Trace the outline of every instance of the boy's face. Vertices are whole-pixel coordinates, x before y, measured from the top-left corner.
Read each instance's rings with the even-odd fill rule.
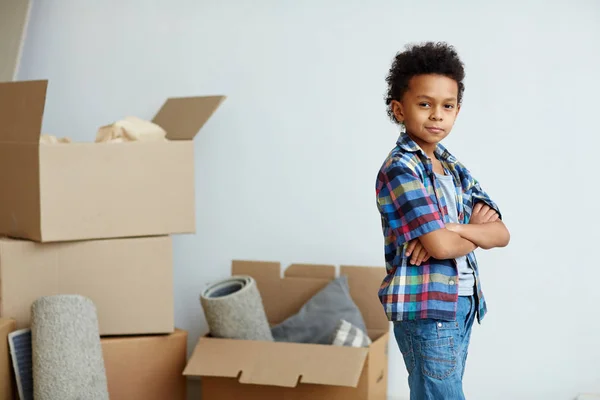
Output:
[[[428,153],[432,153],[436,145],[450,133],[460,108],[458,101],[458,85],[456,81],[448,77],[441,75],[428,74],[414,76],[409,83],[409,87],[400,102],[392,100],[392,109],[397,120],[404,123],[407,132],[416,143]]]

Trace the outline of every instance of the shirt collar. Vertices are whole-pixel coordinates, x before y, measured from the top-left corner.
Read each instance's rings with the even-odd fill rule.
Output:
[[[397,141],[397,146],[401,149],[408,152],[420,152],[426,157],[425,153],[416,142],[412,139],[410,137],[406,132],[402,132],[400,136]],[[446,161],[450,163],[455,163],[456,161],[455,157],[440,143],[438,143],[435,150],[435,154],[437,158]]]

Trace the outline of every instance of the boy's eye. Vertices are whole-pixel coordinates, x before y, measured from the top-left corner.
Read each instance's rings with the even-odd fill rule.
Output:
[[[429,107],[430,105],[429,103],[423,102],[418,104],[420,105],[418,106],[423,107]]]
[[[445,109],[453,109],[454,107],[454,105],[452,104],[448,104],[444,106],[447,108]]]

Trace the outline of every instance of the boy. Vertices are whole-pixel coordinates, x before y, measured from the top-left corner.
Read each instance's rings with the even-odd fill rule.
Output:
[[[390,119],[404,127],[394,148],[384,162],[377,176],[376,193],[385,241],[386,276],[379,291],[379,296],[387,316],[394,324],[394,333],[409,375],[410,400],[464,400],[462,382],[472,325],[476,314],[479,324],[486,312],[486,304],[482,293],[477,262],[473,251],[478,247],[485,249],[507,246],[511,236],[502,221],[499,209],[465,167],[440,143],[450,132],[459,112],[464,88],[464,68],[454,48],[444,43],[429,43],[413,45],[396,55],[387,78],[388,90],[386,102]]]

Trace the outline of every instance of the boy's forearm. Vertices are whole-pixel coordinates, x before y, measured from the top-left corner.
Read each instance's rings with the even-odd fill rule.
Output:
[[[419,238],[420,241],[431,257],[442,260],[445,259],[452,259],[464,256],[474,251],[477,247],[474,243],[466,238],[462,238],[460,234],[449,229],[439,229],[435,231],[424,235]]]
[[[455,232],[459,234],[462,238],[467,239],[483,249],[489,249],[497,247],[503,247],[507,245],[510,239],[509,232],[501,221],[497,221],[481,224],[461,224],[456,226]]]
[[[444,251],[440,258],[443,259],[453,259],[464,256],[474,251],[478,247],[476,243],[469,239],[465,237],[463,237],[459,234],[454,232],[450,232],[454,234],[448,238],[443,244]]]

